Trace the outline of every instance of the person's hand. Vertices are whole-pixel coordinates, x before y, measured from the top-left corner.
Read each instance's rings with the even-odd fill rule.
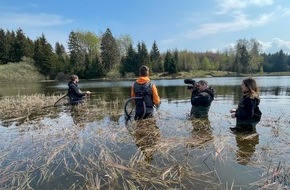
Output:
[[[89,91],[84,92],[87,94],[85,95],[90,95],[92,93]]]
[[[161,104],[161,102],[157,105],[155,105],[156,111],[160,108]]]
[[[235,113],[236,111],[236,109],[232,109],[231,108],[230,113]]]
[[[234,118],[236,117],[236,109],[231,109],[230,112],[231,114],[232,112],[231,117]]]

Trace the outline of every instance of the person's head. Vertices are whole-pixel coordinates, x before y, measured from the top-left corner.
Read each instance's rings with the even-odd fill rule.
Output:
[[[250,77],[249,78],[245,78],[242,82],[242,86],[241,86],[243,94],[248,96],[252,98],[258,97],[259,96],[258,87],[256,83],[255,79],[254,79]]]
[[[149,76],[149,67],[148,67],[144,65],[143,64],[140,68],[139,72],[140,76],[144,77]]]
[[[204,80],[201,80],[197,82],[196,86],[198,90],[202,92],[203,91],[208,88],[208,82]]]
[[[72,74],[70,78],[72,82],[78,83],[79,81],[79,79],[77,75],[73,74],[73,76]]]

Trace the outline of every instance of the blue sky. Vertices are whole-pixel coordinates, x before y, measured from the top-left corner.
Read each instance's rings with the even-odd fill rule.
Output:
[[[155,40],[161,52],[171,49],[186,50],[198,52],[213,51],[223,51],[227,48],[232,46],[236,43],[238,39],[245,39],[249,40],[253,38],[259,41],[262,45],[262,52],[273,53],[281,49],[285,52],[290,53],[290,0],[84,0],[80,1],[66,0],[0,0],[0,28],[6,30],[15,31],[19,28],[23,29],[24,33],[33,40],[44,34],[49,42],[54,48],[55,42],[59,42],[67,46],[68,35],[72,31],[90,31],[96,34],[102,34],[108,27],[116,38],[126,34],[132,36],[135,48],[138,42],[145,42],[149,51]]]

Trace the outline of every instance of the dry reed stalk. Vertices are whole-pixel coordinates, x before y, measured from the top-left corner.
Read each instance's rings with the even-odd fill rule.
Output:
[[[10,97],[5,97],[0,100],[0,109],[2,110],[0,114],[0,119],[4,119],[5,121],[7,118],[7,122],[11,121],[24,119],[28,119],[31,114],[36,113],[46,113],[46,110],[41,109],[47,106],[52,106],[55,101],[60,97],[58,96],[46,96],[42,94],[36,94],[34,95],[28,96],[24,95],[20,96],[21,95]]]
[[[100,190],[101,188],[101,182],[99,178],[98,174],[95,175],[91,173],[87,173],[85,178],[86,180],[85,189],[90,190]]]

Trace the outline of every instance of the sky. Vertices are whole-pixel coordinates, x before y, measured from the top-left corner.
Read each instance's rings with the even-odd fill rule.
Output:
[[[240,38],[248,40],[253,39],[259,41],[262,46],[261,51],[267,53],[275,53],[282,49],[285,53],[290,53],[290,0],[81,0],[0,0],[0,28],[11,31],[21,28],[26,36],[33,40],[44,34],[49,43],[54,47],[57,41],[67,47],[68,36],[71,31],[89,31],[99,35],[105,32],[108,27],[111,31],[113,36],[117,38],[123,35],[129,35],[133,41],[133,47],[136,47],[139,42],[144,42],[149,52],[155,40],[160,52],[164,52],[175,49],[182,50],[186,50],[195,52],[218,51],[222,52],[234,46]]]

